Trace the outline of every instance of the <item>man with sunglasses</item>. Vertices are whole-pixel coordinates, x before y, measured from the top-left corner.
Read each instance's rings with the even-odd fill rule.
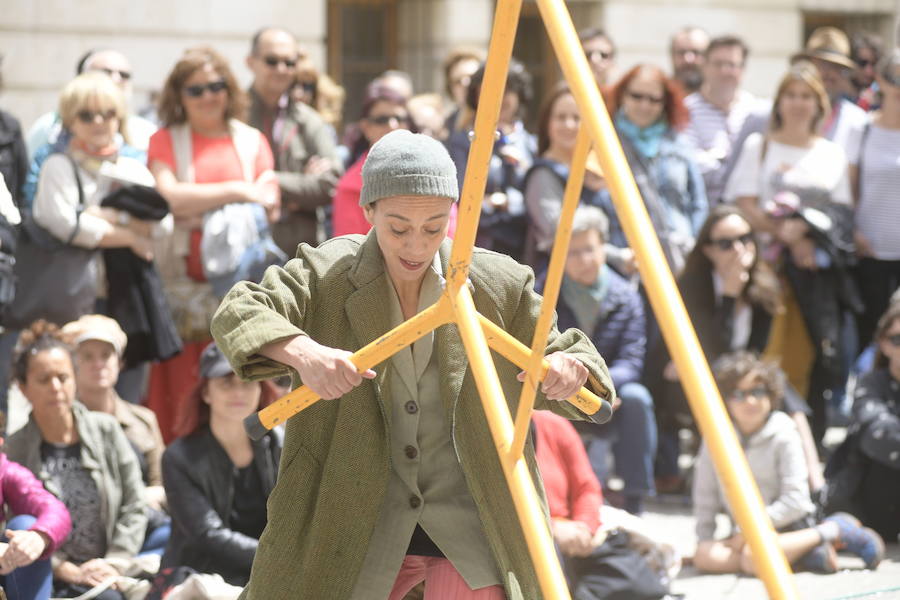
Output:
[[[132,82],[133,76],[131,64],[121,52],[113,49],[104,48],[90,50],[80,57],[76,67],[76,75],[91,71],[101,72],[109,75],[122,91],[128,104],[132,101]],[[26,134],[26,143],[29,154],[29,162],[33,162],[38,155],[46,158],[47,148],[38,153],[46,144],[54,145],[63,134],[61,119],[57,111],[51,111],[38,118]],[[142,153],[146,153],[150,136],[158,129],[155,124],[136,114],[128,114],[126,123],[128,144]]]
[[[590,27],[579,31],[579,38],[598,86],[606,86],[611,80],[611,75],[615,67],[615,55],[616,51],[614,43],[607,33],[597,27]]]
[[[323,120],[313,108],[301,102],[292,102],[288,92],[296,80],[296,69],[298,62],[304,55],[293,35],[282,29],[271,27],[260,30],[253,36],[250,54],[245,61],[254,76],[249,92],[251,103],[248,122],[266,135],[274,154],[276,173],[281,191],[282,215],[279,221],[273,225],[273,237],[281,249],[291,258],[295,255],[299,243],[304,242],[314,245],[320,240],[318,210],[330,204],[335,186],[344,169],[336,151],[335,133]]]

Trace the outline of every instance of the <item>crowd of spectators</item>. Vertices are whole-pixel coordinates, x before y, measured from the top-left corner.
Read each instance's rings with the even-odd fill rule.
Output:
[[[455,49],[443,63],[445,90],[419,92],[406,72],[388,70],[367,85],[361,106],[344,107],[344,89],[319,69],[289,31],[268,27],[252,37],[246,63],[254,78],[248,90],[241,89],[227,60],[212,47],[187,48],[161,84],[154,110],[134,114],[129,58],[111,48],[94,49],[77,60],[76,75],[60,92],[58,107],[23,129],[13,115],[0,111],[0,411],[10,425],[0,469],[6,524],[0,550],[0,585],[14,598],[75,597],[95,587],[103,600],[125,598],[117,579],[141,558],[157,556],[172,585],[173,571],[218,574],[229,585],[245,584],[266,520],[266,499],[275,486],[281,447],[279,431],[252,442],[241,421],[279,396],[275,382],[241,383],[211,339],[209,322],[228,288],[332,236],[367,233],[372,226],[360,205],[362,172],[370,147],[396,128],[424,133],[445,143],[463,185],[485,66],[483,48]],[[620,71],[612,35],[588,28],[579,37],[652,223],[744,448],[786,555],[795,567],[833,573],[836,550],[850,550],[873,569],[898,534],[900,507],[900,188],[900,50],[870,34],[820,27],[784,67],[769,101],[742,88],[751,49],[738,35],[713,36],[693,25],[672,33],[669,64],[645,62]],[[569,423],[536,414],[537,459],[546,479],[554,539],[574,590],[580,561],[597,549],[601,502],[639,516],[654,494],[692,492],[699,541],[694,565],[710,572],[754,572],[741,532],[716,537],[716,515],[729,511],[654,315],[596,155],[588,158],[557,308],[560,328],[578,327],[590,337],[609,367],[620,405],[610,424]],[[532,266],[540,287],[553,244],[580,123],[579,105],[564,81],[548,89],[538,116],[526,112],[536,91],[527,68],[510,62],[486,184],[476,244]],[[847,439],[836,449],[825,446],[826,430],[847,426]]]

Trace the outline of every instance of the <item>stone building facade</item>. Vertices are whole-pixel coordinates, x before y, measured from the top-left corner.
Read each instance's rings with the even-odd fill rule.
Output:
[[[184,47],[209,43],[229,57],[242,82],[248,83],[250,75],[244,64],[251,34],[263,25],[276,24],[295,32],[317,64],[347,86],[349,99],[345,114],[353,119],[362,87],[371,76],[391,66],[410,72],[418,90],[442,90],[443,82],[440,63],[449,49],[461,45],[486,47],[496,0],[152,0],[1,0],[0,45],[4,83],[0,106],[18,116],[27,127],[37,116],[54,107],[58,90],[73,75],[77,58],[92,47],[120,48],[134,64],[134,105],[146,105],[149,92],[159,87]],[[652,61],[668,66],[667,46],[670,34],[682,25],[695,24],[714,34],[735,33],[746,39],[752,49],[745,85],[755,93],[769,96],[790,55],[798,49],[811,29],[824,24],[838,25],[850,32],[862,29],[875,30],[894,43],[900,0],[569,0],[568,5],[577,29],[594,24],[606,28],[618,45],[617,63],[622,70],[637,61]],[[547,87],[559,75],[534,2],[525,0],[515,52],[535,74],[540,87]]]

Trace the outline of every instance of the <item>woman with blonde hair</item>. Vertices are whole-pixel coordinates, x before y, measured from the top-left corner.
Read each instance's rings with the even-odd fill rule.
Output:
[[[168,201],[176,221],[173,236],[157,245],[158,265],[169,304],[184,345],[182,354],[154,366],[150,378],[147,405],[156,412],[165,441],[171,441],[177,400],[185,397],[196,381],[199,355],[209,341],[209,322],[219,302],[213,285],[228,278],[233,261],[224,260],[224,255],[234,252],[240,261],[244,248],[222,248],[209,245],[219,237],[214,233],[228,230],[225,207],[248,206],[255,222],[247,225],[250,235],[263,236],[267,217],[270,223],[278,218],[280,199],[272,152],[264,134],[241,122],[247,107],[247,100],[225,59],[210,47],[197,47],[186,51],[169,74],[161,95],[159,114],[163,127],[150,140],[148,162],[158,190]]]
[[[766,233],[773,243],[765,255],[777,263],[789,293],[782,322],[774,325],[776,331],[793,332],[775,336],[772,356],[779,356],[792,384],[805,395],[813,412],[811,423],[814,438],[820,442],[825,433],[827,399],[840,392],[847,378],[842,356],[844,343],[852,337],[846,330],[849,313],[861,311],[861,302],[847,268],[853,244],[851,199],[847,159],[843,147],[819,135],[824,119],[830,112],[830,103],[818,71],[809,62],[801,61],[794,64],[781,80],[776,93],[768,133],[748,136],[725,190],[725,199],[738,205],[755,230]]]

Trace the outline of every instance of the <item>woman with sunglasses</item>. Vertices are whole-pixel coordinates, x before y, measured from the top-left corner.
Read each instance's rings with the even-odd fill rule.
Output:
[[[856,555],[864,561],[866,568],[875,568],[884,556],[884,542],[873,530],[861,526],[858,520],[846,513],[834,513],[817,524],[812,517],[815,509],[810,498],[801,442],[793,422],[778,410],[784,396],[784,375],[776,365],[762,361],[753,353],[741,351],[722,356],[713,367],[717,382],[766,508],[767,515],[778,533],[778,542],[787,559],[794,567],[821,573],[833,573],[837,571],[836,550],[843,549]],[[713,573],[737,573],[756,574],[751,554],[742,534],[733,528],[729,538],[715,539],[716,516],[721,513],[729,514],[721,484],[715,472],[708,447],[704,445],[697,462],[692,495],[698,542],[693,564],[700,570]]]
[[[756,233],[740,209],[732,205],[721,204],[713,208],[698,234],[696,245],[689,255],[678,283],[685,305],[707,360],[712,363],[725,353],[741,350],[761,353],[766,349],[774,317],[782,310],[781,286],[773,270],[761,257]],[[663,490],[678,488],[682,482],[678,465],[678,429],[695,425],[673,363],[662,340],[654,339],[648,358],[648,372],[663,374],[649,383],[656,405],[657,419],[660,427],[656,474],[658,486]],[[796,422],[798,430],[803,432],[804,451],[809,469],[811,491],[822,489],[823,480],[815,446],[811,441],[806,415],[808,408],[798,394],[791,389],[785,398],[785,410]]]
[[[827,504],[828,510],[847,510],[889,541],[896,541],[900,532],[900,407],[900,301],[894,301],[879,321],[875,337],[877,349],[874,369],[860,377],[855,387],[853,416],[844,442],[835,452],[826,469],[829,484]]]
[[[357,233],[366,234],[371,228],[359,203],[362,187],[362,169],[371,147],[385,135],[397,129],[411,129],[412,122],[406,103],[406,99],[391,88],[373,82],[367,89],[356,131],[348,144],[350,152],[350,165],[337,184],[334,197],[332,219],[334,236]],[[456,223],[456,209],[454,204],[451,215],[449,235],[453,235]]]
[[[154,257],[152,239],[154,223],[131,218],[127,212],[100,207],[101,201],[124,181],[152,186],[153,179],[146,167],[139,161],[121,154],[124,138],[126,115],[125,100],[118,86],[104,73],[90,72],[78,76],[65,86],[60,96],[59,110],[64,128],[72,135],[64,152],[49,156],[41,168],[33,209],[34,222],[58,240],[82,248],[128,248],[145,261]],[[101,255],[97,254],[88,266],[98,277],[98,296],[105,296],[105,280]]]
[[[163,127],[151,139],[147,159],[158,189],[168,202],[175,220],[175,229],[171,237],[157,243],[157,263],[165,288],[167,299],[184,346],[182,354],[154,366],[150,378],[147,404],[157,415],[164,440],[172,441],[176,401],[185,397],[196,382],[199,355],[209,342],[209,323],[219,301],[206,277],[207,262],[202,252],[205,216],[230,203],[248,203],[262,207],[270,223],[278,219],[280,205],[279,186],[273,170],[274,160],[269,144],[261,132],[242,123],[248,102],[224,58],[209,46],[188,49],[169,74],[161,94],[159,114]]]
[[[694,241],[708,213],[708,205],[704,183],[691,149],[679,136],[679,132],[688,125],[689,114],[683,102],[684,96],[679,85],[655,65],[643,64],[630,69],[607,93],[608,105],[625,154],[672,271],[677,275],[683,267],[686,256],[694,246]],[[610,255],[611,263],[630,275],[634,270],[633,254],[630,250],[608,193],[604,192],[606,211],[610,220],[610,242],[622,250]]]

